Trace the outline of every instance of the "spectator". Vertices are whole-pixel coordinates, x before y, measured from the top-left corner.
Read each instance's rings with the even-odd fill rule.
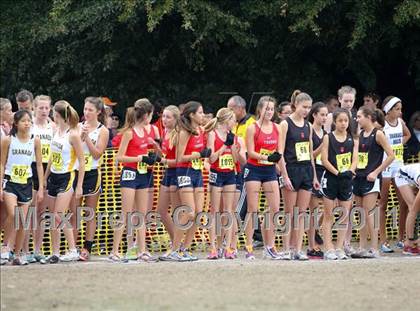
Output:
[[[16,101],[18,106],[18,110],[27,110],[31,112],[33,111],[33,105],[32,103],[34,98],[32,93],[30,91],[23,89],[16,94]]]
[[[364,103],[363,106],[365,106],[373,110],[374,110],[377,108],[378,104],[380,101],[380,97],[374,92],[366,92],[363,98]]]
[[[414,112],[409,121],[409,126],[408,126],[411,133],[411,136],[407,143],[407,150],[408,156],[420,156],[420,111],[415,111],[417,112]]]
[[[339,102],[336,96],[330,95],[330,96],[326,98],[325,103],[327,105],[328,111],[329,113],[333,113],[339,106]]]
[[[12,105],[9,99],[5,98],[0,98],[0,138],[4,135],[8,135],[10,131],[13,121]]]
[[[277,123],[279,123],[289,117],[292,112],[292,110],[291,103],[288,101],[284,101],[280,103],[277,110],[277,115],[279,119],[280,122]]]
[[[109,139],[107,147],[112,147],[112,143],[111,142],[114,136],[113,133],[112,128],[112,124],[113,108],[116,104],[117,106],[117,102],[113,102],[109,97],[101,97],[102,100],[105,106],[105,123],[104,125],[108,128],[109,132]]]
[[[156,126],[158,129],[160,137],[164,137],[164,128],[162,120],[162,117],[163,109],[169,105],[167,100],[164,98],[159,98],[153,103],[154,109],[153,115],[152,117],[151,124]]]
[[[245,140],[246,132],[247,127],[255,122],[255,118],[251,114],[247,113],[246,108],[246,102],[241,96],[235,95],[228,100],[227,107],[233,110],[235,114],[238,123],[234,130],[234,134],[237,135]]]

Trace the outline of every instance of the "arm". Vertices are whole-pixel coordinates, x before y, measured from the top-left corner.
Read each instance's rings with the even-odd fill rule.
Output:
[[[43,200],[44,188],[44,173],[42,163],[42,159],[41,142],[40,140],[37,136],[35,139],[35,154],[36,168],[38,176],[39,184],[39,190],[41,190],[37,192],[37,202],[41,202]]]
[[[93,143],[90,138],[85,139],[85,142],[93,158],[96,160],[100,158],[104,152],[107,146],[109,138],[109,131],[104,127],[102,127],[100,132],[96,146]]]
[[[283,178],[284,185],[286,189],[290,191],[294,191],[294,189],[287,172],[285,159],[283,155],[279,162],[279,166],[281,175]],[[285,120],[280,123],[279,142],[279,152],[280,154],[284,155],[285,146],[286,144],[286,140],[288,129],[288,124]]]
[[[79,162],[78,177],[75,195],[76,199],[81,197],[83,193],[82,189],[85,171],[85,163],[83,151],[82,142],[78,131],[72,131],[69,140],[74,149],[76,157],[77,158]]]
[[[2,152],[0,154],[0,182],[2,182],[4,178],[5,171],[5,167],[8,155],[10,143],[10,136],[3,136],[1,139],[1,148]],[[0,187],[0,201],[3,201],[3,184],[1,184]]]
[[[331,131],[332,123],[333,119],[332,117],[332,113],[329,113],[327,116],[326,122],[324,126],[324,130],[328,133],[332,132]]]
[[[401,119],[402,124],[403,128],[403,142],[401,142],[405,145],[411,137],[411,134],[408,128],[403,120]]]
[[[315,166],[315,157],[313,153],[313,144],[312,140],[313,134],[313,130],[311,125],[309,125],[310,129],[309,141],[310,151],[310,156],[313,173],[313,185],[316,190],[318,190],[320,185],[319,184],[319,180],[318,182]]]
[[[259,154],[260,153],[255,152],[254,138],[255,132],[255,125],[253,124],[247,128],[246,133],[246,146],[248,157],[253,159],[260,160],[267,160],[268,156]]]
[[[328,160],[329,139],[328,135],[325,135],[323,139],[321,154],[321,159],[324,166],[326,170],[337,176],[339,173],[339,172]]]
[[[238,135],[237,140],[238,144],[236,144],[232,145],[232,151],[233,157],[235,162],[239,161],[241,165],[245,165],[247,161],[246,156],[246,149],[244,140],[240,137]]]
[[[395,157],[394,153],[383,132],[381,131],[377,131],[376,136],[376,141],[384,150],[387,156],[387,158],[372,172],[367,176],[367,180],[370,181],[374,181],[381,172],[390,165],[395,158]]]
[[[214,147],[215,139],[215,132],[213,131],[211,131],[208,135],[207,147],[211,149],[212,151],[212,152],[209,159],[210,163],[215,163],[213,162],[217,161],[221,154],[225,151],[227,146],[223,144],[221,148],[219,150],[215,151],[215,145]]]
[[[358,157],[359,141],[358,139],[354,139],[354,144],[352,158],[352,162],[350,170],[353,174],[354,176],[357,167],[358,161]]]

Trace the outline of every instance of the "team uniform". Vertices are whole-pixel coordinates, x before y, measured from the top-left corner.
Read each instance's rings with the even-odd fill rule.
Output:
[[[198,188],[203,187],[203,181],[202,174],[203,162],[201,158],[186,162],[178,162],[176,166],[177,184],[178,188],[190,187],[194,188]],[[198,135],[190,135],[187,144],[185,151],[185,155],[190,155],[194,152],[200,152],[205,146],[205,135],[203,130],[200,127]]]
[[[220,187],[236,184],[235,164],[232,153],[231,146],[227,146],[225,150],[214,163],[212,163],[210,167],[209,182],[211,186]],[[216,131],[214,131],[215,136],[214,147],[214,152],[217,152],[224,145],[224,141],[221,139]]]
[[[325,169],[322,163],[321,158],[321,154],[320,154],[316,157],[315,162],[315,166],[317,178],[320,181],[325,171]],[[318,135],[314,130],[313,133],[312,140],[313,146],[313,150],[317,150],[322,143],[322,142],[324,134],[325,134],[323,129],[321,129],[322,133],[322,135],[320,138]],[[322,198],[322,194],[320,190],[318,190],[312,189],[312,194],[318,198]]]
[[[45,173],[51,153],[51,144],[53,137],[54,133],[52,125],[49,121],[46,127],[41,127],[35,124],[33,125],[32,129],[32,133],[34,136],[39,138],[41,142],[42,165]],[[36,168],[35,155],[31,166],[33,174],[33,189],[38,192],[39,186],[38,174]]]
[[[245,140],[247,128],[251,125],[256,122],[254,117],[250,114],[246,114],[244,118],[238,121],[238,122],[236,126],[233,130],[233,132],[236,136],[240,137]]]
[[[363,129],[361,132],[359,138],[358,163],[356,171],[356,176],[353,183],[353,191],[354,195],[362,197],[370,193],[380,192],[380,173],[374,182],[369,182],[366,178],[368,175],[381,165],[382,161],[382,156],[384,152],[383,147],[376,142],[377,129],[373,129],[371,134],[366,137],[364,135],[365,131]]]
[[[160,184],[167,187],[173,186],[177,186],[177,184],[176,167],[170,167],[167,165],[165,165],[166,168],[165,173]],[[162,157],[168,160],[175,160],[176,158],[176,147],[174,146],[173,145],[171,149],[169,138],[164,138],[162,142]],[[165,134],[162,136],[164,137],[167,135]]]
[[[303,190],[311,191],[313,182],[313,170],[311,162],[310,147],[310,126],[309,122],[305,120],[302,127],[297,126],[289,116],[286,120],[288,124],[288,129],[286,137],[286,141],[284,155],[287,173],[295,191],[302,189]]]
[[[100,174],[101,157],[98,159],[94,159],[86,143],[84,141],[82,146],[85,164],[85,173],[83,181],[83,196],[93,195],[96,194],[102,190],[101,173]],[[89,133],[86,139],[90,139],[95,146],[98,142],[100,131],[103,126],[100,122],[96,129],[95,129]],[[78,173],[78,164],[76,170],[76,175],[74,180],[73,187],[75,189],[77,185]]]
[[[17,197],[17,202],[21,204],[29,203],[32,199],[32,180],[33,172],[31,166],[35,151],[35,138],[32,134],[28,142],[24,143],[19,140],[16,136],[12,135],[11,137],[7,161],[5,167],[5,174],[3,182],[3,191],[6,193],[11,194]]]
[[[73,190],[73,182],[75,178],[75,169],[76,157],[74,149],[70,143],[69,139],[70,135],[70,128],[61,137],[57,131],[54,135],[51,144],[51,173],[48,178],[47,185],[48,195],[52,197],[57,197],[60,193],[64,193],[70,190]]]
[[[149,188],[148,169],[148,164],[141,162],[131,162],[129,163],[123,163],[123,166],[121,174],[121,187],[135,189],[135,190]],[[147,156],[147,145],[148,147],[147,139],[147,135],[145,131],[142,138],[133,127],[132,132],[132,139],[129,141],[125,155],[130,157]]]
[[[381,175],[385,178],[394,178],[397,174],[399,170],[404,164],[403,155],[404,151],[403,140],[403,125],[402,120],[398,117],[396,126],[390,125],[385,119],[385,125],[383,131],[388,141],[392,148],[395,155],[394,161],[387,167]],[[388,157],[384,152],[383,159],[384,160]]]
[[[154,186],[153,165],[148,165],[147,168],[147,175],[149,182],[149,188],[153,188]],[[150,125],[150,132],[147,132],[146,127],[144,130],[147,136],[153,140],[154,140],[158,137],[156,137],[156,133],[153,125]],[[147,148],[147,152],[155,152],[153,144],[148,144]]]
[[[336,138],[333,132],[328,134],[329,141],[328,156],[328,161],[341,173],[345,172],[350,170],[352,162],[354,143],[352,136],[348,133],[344,142],[339,142]],[[352,178],[341,178],[326,170],[321,179],[321,193],[327,198],[331,200],[337,199],[341,201],[348,201],[352,199]]]
[[[276,164],[265,160],[260,160],[248,158],[246,166],[244,170],[244,178],[245,182],[252,181],[259,181],[263,183],[277,180],[278,178],[276,172],[275,165]],[[254,146],[256,152],[262,155],[269,156],[277,150],[279,137],[279,132],[276,124],[272,122],[272,129],[271,133],[267,134],[263,132],[257,123],[255,123]]]
[[[397,187],[406,186],[404,185],[408,185],[419,188],[420,190],[420,163],[415,163],[417,164],[412,164],[401,166],[395,178],[395,182]]]

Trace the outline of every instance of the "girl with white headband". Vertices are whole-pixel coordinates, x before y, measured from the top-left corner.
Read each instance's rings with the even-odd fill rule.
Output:
[[[380,233],[381,251],[385,253],[394,252],[387,241],[385,225],[386,225],[386,211],[389,189],[392,180],[395,188],[395,176],[404,163],[403,158],[404,145],[409,139],[411,135],[407,127],[401,117],[402,115],[402,102],[398,97],[388,96],[384,101],[382,107],[385,114],[385,125],[383,129],[385,135],[395,154],[395,159],[382,174],[382,185],[379,205],[380,211]],[[399,242],[397,243],[397,247],[403,248],[402,241],[404,237],[405,227],[405,221],[407,214],[407,206],[397,190],[398,201],[400,202],[399,233]],[[385,153],[383,160],[387,158]]]

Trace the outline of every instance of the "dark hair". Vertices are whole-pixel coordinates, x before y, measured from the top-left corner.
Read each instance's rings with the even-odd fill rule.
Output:
[[[381,100],[379,95],[372,91],[369,91],[365,93],[364,96],[364,97],[368,97],[373,98],[371,99],[375,102],[380,102],[380,100]]]
[[[17,130],[17,123],[26,115],[28,115],[32,122],[32,114],[27,110],[20,110],[14,113],[13,121],[13,124],[9,134],[12,136],[16,136]]]
[[[390,95],[392,96],[387,96],[382,103],[382,109],[383,111],[385,107],[388,102],[396,96]],[[389,110],[390,112],[393,108],[394,110],[394,108],[398,102],[397,103],[393,105],[393,107]]]
[[[95,107],[100,113],[98,116],[98,121],[103,124],[105,124],[105,106],[101,98],[99,97],[87,97],[84,102],[85,104],[88,102],[94,105]]]
[[[376,121],[377,121],[377,115],[375,111],[373,109],[363,106],[359,108],[359,111],[366,117],[370,117],[372,123]]]
[[[351,126],[350,124],[351,120],[351,116],[348,110],[341,108],[336,108],[338,109],[334,111],[333,116],[333,122],[335,126],[336,120],[340,114],[344,114],[347,116],[348,120],[348,126],[346,130],[348,134],[350,134],[352,137],[353,135],[351,131]]]
[[[311,124],[312,123],[314,122],[314,118],[313,115],[318,113],[319,112],[321,108],[327,108],[327,106],[322,102],[316,102],[312,107],[310,111],[309,112],[308,116],[308,120]]]
[[[338,101],[338,100],[337,96],[331,95],[329,95],[324,101],[327,106],[329,103],[330,102],[333,100]]]
[[[192,128],[190,114],[195,113],[197,112],[200,107],[202,107],[202,103],[195,101],[190,101],[185,104],[182,114],[181,112],[180,123],[180,125],[182,129],[193,135],[198,135],[197,131],[196,130]]]
[[[287,106],[291,106],[291,103],[288,101],[284,101],[282,102],[278,105],[277,110],[278,113],[282,113],[284,108]]]
[[[163,112],[164,108],[169,105],[167,99],[163,98],[159,98],[155,100],[153,104],[154,108],[154,112],[158,114]]]
[[[381,127],[384,127],[385,125],[385,116],[383,112],[378,108],[376,108],[375,111],[375,118],[377,123],[381,125]]]
[[[34,98],[33,94],[29,91],[25,89],[23,89],[17,93],[16,96],[16,101],[19,102],[24,102],[28,100],[30,100],[32,102]]]

